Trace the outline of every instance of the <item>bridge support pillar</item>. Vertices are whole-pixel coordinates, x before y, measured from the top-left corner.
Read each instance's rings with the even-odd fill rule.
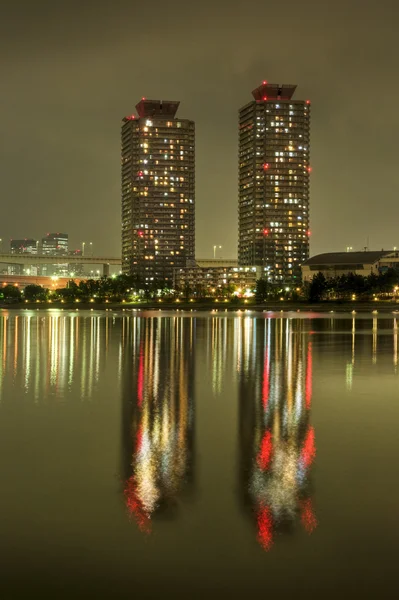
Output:
[[[110,266],[109,263],[104,263],[103,266],[103,276],[108,277],[109,277]]]

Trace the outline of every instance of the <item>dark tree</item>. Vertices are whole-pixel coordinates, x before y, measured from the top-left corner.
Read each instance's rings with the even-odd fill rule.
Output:
[[[4,299],[17,301],[20,300],[21,296],[21,292],[17,286],[9,285],[4,286],[1,290],[0,290],[3,295]]]
[[[256,281],[256,288],[255,292],[256,302],[261,303],[265,302],[267,300],[268,292],[268,283],[266,279],[261,278]]]
[[[34,301],[39,299],[40,300],[45,300],[47,297],[48,293],[46,289],[39,285],[33,284],[29,284],[31,285],[27,285],[24,289],[24,296],[26,300]]]
[[[312,279],[309,286],[308,293],[308,297],[310,302],[316,302],[320,301],[323,297],[327,289],[327,282],[325,277],[322,272],[318,272]]]

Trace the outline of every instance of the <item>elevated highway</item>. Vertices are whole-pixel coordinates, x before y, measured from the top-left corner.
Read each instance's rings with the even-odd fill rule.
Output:
[[[59,255],[39,254],[21,253],[23,254],[0,253],[0,264],[29,266],[65,264],[74,265],[84,264],[87,265],[102,265],[103,275],[109,276],[109,269],[110,265],[121,266],[121,258],[111,257],[78,256],[72,255]]]

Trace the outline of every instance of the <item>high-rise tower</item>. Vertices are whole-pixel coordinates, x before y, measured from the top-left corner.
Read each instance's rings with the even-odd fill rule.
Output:
[[[265,278],[274,283],[297,283],[301,277],[300,265],[309,257],[309,226],[310,132],[310,102],[292,99],[297,85],[281,85],[264,83],[252,92],[254,100],[239,110],[239,237],[238,256],[240,265],[262,266]]]
[[[122,128],[122,266],[124,274],[137,275],[143,283],[172,282],[174,268],[186,266],[187,262],[195,259],[195,126],[193,121],[175,117],[180,102],[143,99],[136,106],[138,116],[132,115],[124,118]]]

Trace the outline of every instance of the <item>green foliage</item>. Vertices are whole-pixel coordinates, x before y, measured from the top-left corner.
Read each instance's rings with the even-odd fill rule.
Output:
[[[341,275],[334,278],[326,279],[322,273],[316,274],[308,286],[308,300],[316,302],[324,298],[336,300],[351,300],[354,296],[358,300],[367,300],[372,298],[373,294],[392,294],[395,286],[399,285],[399,272],[393,269],[388,269],[387,271],[378,275],[374,274],[364,277],[362,275],[351,273]]]
[[[269,286],[269,285],[266,279],[262,278],[261,278],[256,281],[256,287],[255,294],[256,302],[261,303],[266,302],[268,296]]]
[[[16,286],[8,284],[1,289],[1,291],[5,300],[18,301],[21,299],[21,293],[20,289]]]
[[[24,296],[26,300],[31,301],[42,300],[46,300],[49,294],[48,290],[39,285],[33,284],[28,284],[24,289]]]
[[[309,285],[308,292],[308,297],[309,301],[314,302],[319,302],[323,297],[327,289],[327,282],[325,276],[319,271],[312,279]]]

